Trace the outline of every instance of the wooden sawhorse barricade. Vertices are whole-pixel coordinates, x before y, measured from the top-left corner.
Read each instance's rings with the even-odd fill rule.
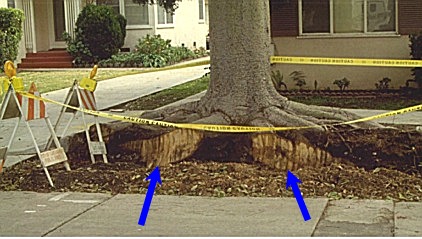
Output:
[[[97,66],[94,66],[89,78],[85,78],[79,83],[75,80],[67,95],[63,104],[78,107],[90,110],[97,110],[97,108],[94,93],[96,86],[96,81],[93,79],[95,75],[97,70]],[[102,155],[104,163],[108,163],[106,147],[102,137],[101,128],[98,121],[98,116],[94,116],[97,134],[98,136],[98,141],[92,141],[89,132],[89,127],[86,122],[85,115],[82,111],[81,113],[84,125],[86,137],[92,163],[95,163],[95,155]],[[69,112],[73,114],[70,119],[66,125],[61,135],[61,138],[64,137],[72,122],[75,118],[78,112],[77,110],[71,109],[63,106],[61,110],[54,129],[56,131],[62,118],[64,113]],[[53,140],[50,138],[47,144],[47,149],[49,148]]]
[[[23,117],[26,127],[33,142],[34,146],[50,185],[54,188],[54,185],[47,168],[48,167],[55,164],[62,163],[67,171],[70,171],[70,168],[67,157],[56,135],[50,120],[46,113],[46,108],[44,102],[42,101],[25,97],[15,91],[14,86],[11,81],[0,109],[0,120],[14,118],[18,119],[13,130],[7,147],[2,147],[0,150],[0,160],[2,160],[0,167],[0,173],[6,160],[7,150],[11,147],[20,122]],[[37,119],[44,119],[45,121],[56,148],[48,151],[41,152],[30,126],[28,122]],[[36,96],[40,96],[33,82],[28,93]]]

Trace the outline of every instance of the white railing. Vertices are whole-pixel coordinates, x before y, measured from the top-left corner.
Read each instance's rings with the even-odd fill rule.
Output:
[[[33,52],[35,53],[37,51],[36,46],[35,34],[34,13],[33,0],[22,0],[22,9],[24,13],[25,17],[24,24],[24,28],[25,48],[26,48],[28,52]]]
[[[74,32],[76,25],[76,21],[81,9],[79,8],[81,7],[80,0],[64,0],[65,19],[66,25],[66,32],[67,32],[72,36],[74,36]]]

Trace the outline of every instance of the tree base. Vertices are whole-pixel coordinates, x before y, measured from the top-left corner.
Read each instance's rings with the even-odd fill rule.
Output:
[[[316,167],[325,165],[336,160],[318,142],[325,142],[319,139],[325,133],[307,132],[293,132],[295,131],[271,133],[266,132],[260,133],[217,133],[186,129],[172,129],[116,122],[102,125],[103,137],[107,145],[110,154],[134,153],[139,155],[139,159],[146,164],[149,169],[158,166],[163,166],[193,158],[200,161],[206,161],[213,160],[223,162],[245,162],[249,163],[260,162],[271,167],[282,171],[289,170],[295,170],[306,165]],[[70,153],[77,153],[79,158],[85,157],[87,151],[83,133],[68,138],[67,146],[71,144]],[[305,135],[314,135],[311,143]]]

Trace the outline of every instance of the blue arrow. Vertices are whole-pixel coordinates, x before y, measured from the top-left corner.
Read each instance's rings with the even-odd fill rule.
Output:
[[[155,188],[157,181],[161,186],[162,184],[161,178],[160,174],[159,167],[156,167],[145,180],[149,180],[150,178],[150,183],[146,194],[143,206],[138,223],[139,225],[144,226],[145,226],[146,220],[154,194]]]
[[[295,197],[304,219],[304,221],[310,220],[311,218],[305,203],[304,201],[298,185],[300,183],[302,183],[294,174],[289,171],[288,171],[287,175],[286,188],[287,190],[290,186],[292,189],[293,193]]]

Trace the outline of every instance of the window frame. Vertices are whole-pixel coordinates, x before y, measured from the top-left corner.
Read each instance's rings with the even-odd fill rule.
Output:
[[[205,23],[206,19],[205,20],[206,16],[205,1],[206,0],[198,0],[198,18],[199,23]],[[200,2],[201,1],[202,3],[202,9],[199,9],[200,5],[199,1]],[[201,18],[201,14],[200,14],[202,11],[202,20]]]
[[[15,0],[9,1],[11,0],[7,0],[7,8],[16,8],[16,1]]]
[[[155,4],[155,16],[157,27],[158,28],[174,28],[175,22],[175,14],[169,13],[167,13],[165,9],[157,4]],[[161,9],[164,13],[164,22],[166,23],[159,23],[159,11],[161,11]],[[168,23],[167,14],[172,14],[172,23]]]
[[[151,22],[151,9],[148,3],[144,5],[147,7],[148,17],[148,23],[146,24],[131,24],[127,23],[126,28],[126,30],[137,29],[151,29],[153,28]],[[118,6],[119,8],[119,13],[125,17],[127,20],[127,17],[125,13],[126,8],[125,4],[127,0],[119,0]],[[106,5],[111,6],[111,5],[106,4]],[[138,4],[134,3],[132,4],[136,4],[136,5]],[[97,4],[97,2],[94,3]],[[130,2],[129,2],[127,3],[132,3]]]
[[[146,24],[127,24],[126,29],[130,30],[131,29],[151,29],[152,27],[150,16],[151,12],[149,3],[144,5],[147,9],[148,15],[148,23]],[[125,13],[126,8],[125,4],[127,0],[119,0],[119,4],[120,14],[122,14],[127,20],[127,17]]]
[[[391,36],[399,36],[398,27],[399,23],[398,18],[398,0],[394,0],[395,10],[395,21],[394,30],[390,31],[368,32],[368,4],[368,0],[363,0],[364,24],[363,32],[338,33],[334,33],[334,0],[324,0],[329,2],[329,32],[313,33],[303,33],[303,0],[298,0],[298,12],[299,20],[298,18],[299,37],[368,37]]]

